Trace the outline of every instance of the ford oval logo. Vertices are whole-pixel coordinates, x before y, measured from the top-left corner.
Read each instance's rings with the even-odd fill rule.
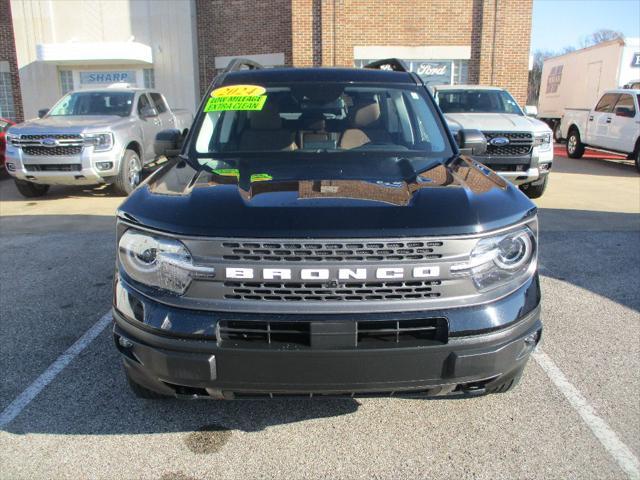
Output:
[[[489,142],[491,145],[496,146],[503,146],[507,145],[511,142],[508,138],[504,137],[493,137]]]
[[[52,147],[59,145],[57,139],[53,138],[46,138],[40,141],[43,146]]]

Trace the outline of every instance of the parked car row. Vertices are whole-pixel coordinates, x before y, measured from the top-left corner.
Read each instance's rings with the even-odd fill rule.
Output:
[[[114,184],[119,193],[127,195],[140,183],[142,168],[156,159],[153,145],[156,136],[161,130],[171,129],[186,134],[193,118],[189,111],[171,109],[161,93],[150,90],[116,87],[97,90],[83,90],[67,94],[49,110],[42,110],[39,118],[13,127],[8,135],[6,169],[15,179],[19,192],[26,197],[36,197],[46,194],[50,185],[81,185]],[[544,193],[553,157],[553,146],[549,128],[545,124],[527,116],[506,90],[492,87],[457,86],[453,87],[438,87],[432,92],[444,113],[454,135],[462,129],[480,129],[488,141],[486,153],[474,157],[520,187],[530,198],[537,198]]]

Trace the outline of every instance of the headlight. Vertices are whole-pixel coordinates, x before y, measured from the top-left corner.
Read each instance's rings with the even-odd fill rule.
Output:
[[[157,237],[133,230],[127,230],[122,236],[119,242],[119,257],[120,263],[126,273],[134,280],[145,285],[165,290],[181,295],[183,295],[194,277],[212,277],[216,274],[214,268],[194,265],[189,251],[181,242],[171,239]]]
[[[550,133],[545,133],[536,135],[535,139],[534,146],[539,147],[540,150],[546,150],[550,149],[551,143],[551,135],[553,135],[549,132]]]
[[[450,269],[452,274],[458,276],[471,276],[478,290],[484,292],[511,283],[520,284],[530,276],[535,271],[537,260],[536,232],[537,228],[537,222],[513,231],[490,237],[480,239],[471,253],[468,261],[452,265]]]
[[[86,145],[90,145],[94,146],[94,151],[107,151],[113,148],[114,138],[112,133],[97,133],[93,134],[82,134]]]
[[[6,140],[7,144],[14,146],[19,146],[20,136],[21,135],[11,133],[7,133],[6,136]]]

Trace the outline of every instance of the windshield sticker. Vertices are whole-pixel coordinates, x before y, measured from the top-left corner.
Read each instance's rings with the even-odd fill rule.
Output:
[[[239,179],[240,174],[238,169],[216,169],[212,170],[212,172],[217,175],[222,176],[227,176],[234,177]]]
[[[273,179],[274,178],[270,175],[265,173],[261,173],[257,174],[252,174],[250,177],[250,183],[264,181],[269,181]]]
[[[237,96],[215,97],[209,98],[204,109],[205,112],[221,111],[238,111],[242,110],[247,111],[259,111],[263,109],[267,97],[265,94],[260,96]]]
[[[265,87],[253,85],[230,85],[232,86],[221,87],[216,89],[211,93],[211,97],[251,97],[263,95],[266,91]]]

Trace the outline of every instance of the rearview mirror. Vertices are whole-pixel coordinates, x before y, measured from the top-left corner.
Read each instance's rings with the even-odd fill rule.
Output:
[[[42,118],[48,114],[49,110],[48,108],[46,108],[38,110],[38,118]]]
[[[524,112],[526,116],[536,117],[538,115],[538,111],[536,106],[532,105],[526,105],[524,108]]]
[[[632,118],[635,116],[635,112],[633,108],[629,107],[621,106],[615,108],[615,115],[618,116],[623,117]]]
[[[184,137],[180,131],[176,129],[167,129],[159,132],[156,136],[154,144],[154,151],[157,157],[163,156],[170,158],[179,155],[181,150]]]
[[[486,139],[480,130],[472,129],[462,129],[457,134],[457,141],[460,151],[460,153],[473,156],[485,154],[487,149],[487,143]]]

